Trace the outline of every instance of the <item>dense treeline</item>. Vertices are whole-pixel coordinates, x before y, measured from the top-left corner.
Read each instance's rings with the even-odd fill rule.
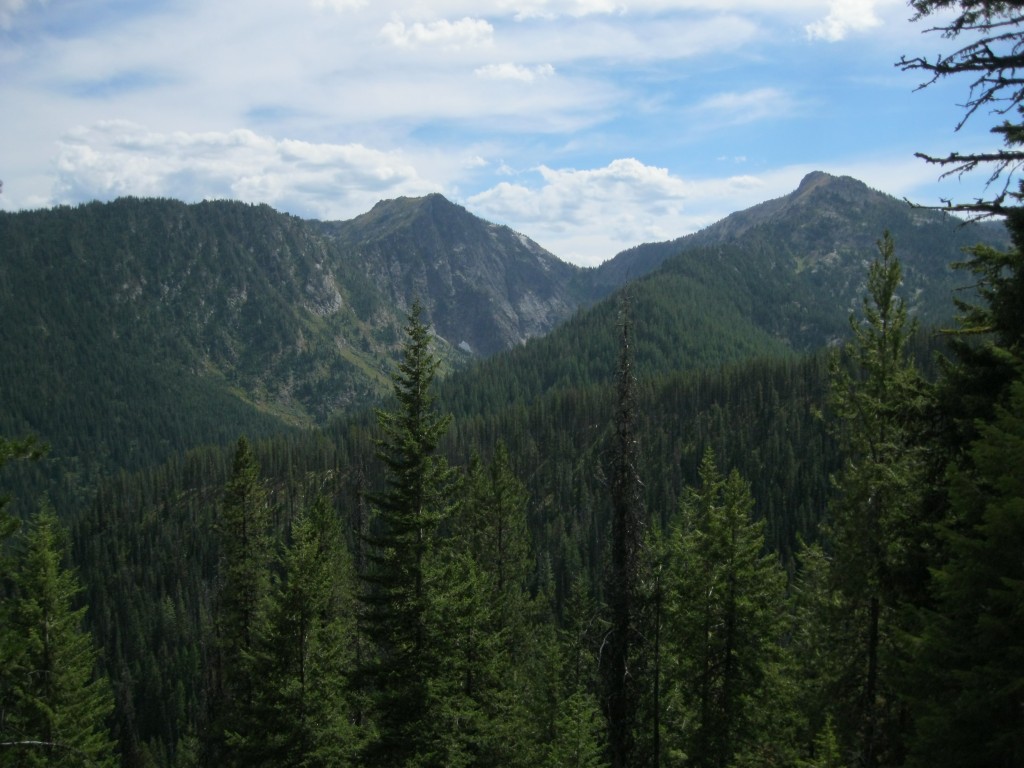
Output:
[[[76,562],[84,563],[92,623],[107,649],[107,669],[115,681],[123,748],[142,749],[137,743],[174,744],[205,711],[203,672],[210,660],[208,630],[220,548],[213,533],[221,491],[231,476],[232,452],[205,448],[163,465],[159,470],[125,475],[105,485],[91,509],[75,525]],[[828,470],[836,464],[832,443],[816,413],[824,401],[826,365],[822,358],[795,358],[732,366],[718,373],[680,374],[637,382],[637,408],[644,504],[661,528],[673,516],[680,490],[694,479],[706,447],[712,446],[726,466],[740,466],[763,495],[756,514],[767,519],[772,544],[790,552],[798,532],[811,536],[828,494]],[[546,585],[549,612],[563,619],[578,577],[597,595],[603,584],[601,552],[609,529],[608,479],[614,388],[597,386],[557,390],[527,406],[521,402],[493,412],[456,416],[439,446],[454,466],[469,467],[474,449],[486,459],[504,441],[511,471],[525,486],[524,523],[528,529],[530,590]],[[380,468],[372,456],[378,432],[372,421],[355,419],[338,425],[327,435],[283,437],[252,444],[266,482],[276,530],[282,532],[316,492],[324,495],[341,517],[350,550],[355,554],[370,509],[361,494],[379,487]]]
[[[1019,288],[1016,262],[993,250],[978,249],[970,266],[981,277],[981,303],[962,307],[970,326],[998,331],[989,346],[959,342],[934,385],[918,371],[919,343],[896,292],[901,278],[890,239],[882,241],[848,353],[826,357],[767,359],[710,373],[636,378],[623,324],[616,386],[557,387],[542,397],[451,418],[430,393],[435,364],[426,327],[414,312],[393,403],[374,418],[337,424],[330,433],[238,443],[233,453],[210,448],[104,486],[90,512],[75,522],[72,539],[86,585],[89,625],[104,647],[97,694],[117,707],[111,722],[123,765],[437,764],[566,765],[901,764],[930,753],[945,716],[973,717],[971,706],[937,712],[908,685],[963,644],[946,618],[969,607],[947,605],[963,589],[998,590],[1015,527],[1014,488],[999,481],[1020,453],[984,446],[1016,446],[1020,333],[1006,298]],[[955,651],[965,671],[1014,646],[1003,630],[972,654]],[[29,582],[25,553],[5,590],[5,611],[15,614]],[[24,553],[34,544],[55,523],[42,512],[25,534]],[[632,530],[627,555],[613,555],[624,530]],[[985,398],[957,399],[981,383]],[[939,470],[950,460],[964,466],[949,477]],[[66,598],[57,607],[82,623]],[[928,567],[949,575],[929,583]],[[631,683],[616,694],[625,669]],[[999,603],[1012,607],[1012,586]],[[20,647],[8,633],[7,654]],[[918,715],[922,735],[907,726]]]

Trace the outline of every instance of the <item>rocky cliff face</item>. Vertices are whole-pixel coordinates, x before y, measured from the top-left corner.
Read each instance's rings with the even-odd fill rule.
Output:
[[[561,261],[528,238],[506,227],[485,222],[437,194],[419,198],[403,198],[379,202],[372,210],[352,220],[321,225],[342,259],[360,264],[392,305],[405,312],[414,297],[420,299],[437,333],[452,344],[480,355],[489,355],[545,333],[569,316],[584,298],[583,271]]]

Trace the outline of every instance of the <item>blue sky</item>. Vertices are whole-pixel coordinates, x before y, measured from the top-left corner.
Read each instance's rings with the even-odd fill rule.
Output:
[[[898,0],[244,0],[0,0],[0,209],[15,210],[128,195],[261,202],[305,218],[350,219],[382,199],[439,192],[485,219],[514,227],[566,261],[593,266],[638,243],[671,239],[699,229],[734,211],[790,192],[811,169],[853,176],[880,190],[924,204],[978,196],[986,176],[939,181],[940,172],[912,155],[992,148],[991,117],[981,113],[956,134],[967,83],[947,83],[916,92],[921,76],[894,67],[901,54],[930,56],[952,47]]]

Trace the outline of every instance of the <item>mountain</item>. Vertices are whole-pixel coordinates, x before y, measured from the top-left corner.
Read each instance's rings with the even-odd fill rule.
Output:
[[[892,233],[905,276],[899,293],[926,329],[952,321],[955,295],[962,298],[970,277],[949,266],[963,257],[962,248],[982,241],[1002,248],[1010,244],[1003,224],[967,224],[942,212],[918,209],[852,179],[817,172],[808,175],[794,193],[734,214],[696,234],[663,243],[641,245],[620,254],[591,273],[595,296],[618,289],[627,294],[634,325],[636,368],[644,376],[707,369],[758,357],[771,358],[813,352],[849,336],[849,319],[864,297],[868,265],[886,228]],[[610,297],[584,309],[549,334],[485,362],[448,382],[454,409],[472,401],[480,412],[501,407],[504,402],[527,402],[553,389],[572,389],[611,379],[618,354],[618,298]],[[493,400],[486,400],[480,392],[499,392]]]
[[[448,369],[543,333],[570,314],[581,300],[580,270],[561,262],[525,237],[478,219],[440,196],[384,202],[354,221],[333,224],[300,220],[265,207],[224,201],[187,205],[176,201],[133,199],[0,215],[0,303],[4,318],[0,328],[0,428],[3,434],[37,433],[63,455],[90,456],[106,466],[139,466],[194,444],[231,441],[241,430],[255,435],[323,422],[333,413],[374,401],[388,389],[409,306],[418,298],[442,343],[439,348]]]
[[[425,304],[436,332],[447,341],[466,350],[486,356],[544,334],[567,317],[581,304],[587,292],[584,272],[560,260],[523,235],[505,227],[483,221],[436,193],[420,198],[401,198],[378,203],[372,210],[350,221],[322,224],[322,229],[347,259],[359,264],[390,305],[407,309],[410,297],[419,296]]]
[[[1002,222],[967,223],[943,211],[918,207],[873,189],[858,180],[815,171],[806,175],[795,192],[732,214],[698,232],[672,241],[639,245],[621,253],[599,267],[593,279],[598,289],[609,290],[649,273],[669,259],[689,251],[696,256],[730,244],[748,252],[762,251],[742,267],[764,276],[766,270],[780,270],[825,302],[841,307],[845,316],[859,299],[866,273],[864,264],[876,253],[875,244],[886,229],[892,234],[904,273],[904,295],[923,322],[931,324],[947,320],[951,307],[950,297],[965,282],[949,265],[962,258],[962,249],[982,241],[1004,249],[1010,241]],[[814,344],[823,340],[821,335],[812,336]]]
[[[962,246],[983,239],[1005,245],[1005,233],[996,227],[967,226],[940,212],[917,209],[853,180],[814,172],[792,194],[734,214],[700,232],[671,242],[636,246],[593,271],[567,265],[518,232],[479,219],[439,195],[383,201],[361,216],[342,222],[306,221],[259,206],[223,201],[187,205],[176,201],[134,199],[0,215],[0,403],[0,434],[35,433],[54,444],[54,455],[85,458],[84,475],[100,468],[143,466],[191,446],[324,423],[333,415],[372,403],[387,392],[408,308],[418,298],[436,334],[446,370],[458,369],[482,357],[499,357],[483,376],[502,376],[507,402],[556,385],[603,376],[615,346],[603,334],[614,325],[615,303],[590,304],[630,281],[638,328],[638,365],[648,372],[714,366],[725,361],[818,348],[839,338],[860,295],[874,241],[890,228],[906,270],[905,294],[926,323],[949,318],[951,293],[962,279],[948,268]]]

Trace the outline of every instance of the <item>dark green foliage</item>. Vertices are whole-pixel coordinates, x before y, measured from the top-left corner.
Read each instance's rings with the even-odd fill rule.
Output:
[[[961,304],[961,324],[954,347],[955,357],[947,362],[938,385],[940,424],[937,454],[949,463],[938,478],[937,506],[947,514],[937,527],[943,548],[934,567],[930,604],[925,604],[918,614],[922,624],[915,637],[909,692],[918,720],[909,762],[913,765],[953,765],[966,759],[981,767],[1018,765],[1024,756],[1020,715],[1022,703],[1020,593],[1024,490],[1020,484],[1024,363],[1024,334],[1019,311],[1023,271],[1021,253],[1022,214],[1015,209],[1010,217],[1016,247],[1005,253],[977,248],[967,267],[980,278],[979,293],[984,303]],[[925,689],[936,696],[921,696]]]
[[[1024,473],[1024,378],[1011,384],[1007,407],[997,406],[992,422],[981,426],[979,437],[970,447],[971,470],[955,470],[949,480],[953,521],[942,528],[949,558],[934,574],[935,608],[924,613],[924,631],[915,645],[917,731],[911,764],[917,766],[970,766],[1008,768],[1024,762],[1024,729],[1020,720],[1024,699],[1024,571]]]
[[[669,764],[720,767],[731,765],[789,765],[793,756],[792,701],[788,700],[782,677],[787,665],[781,645],[786,575],[774,555],[764,553],[763,525],[750,519],[753,503],[748,484],[734,471],[727,476],[720,474],[710,450],[701,464],[699,486],[686,492],[680,504],[680,518],[672,533],[666,589],[664,740]]]
[[[434,411],[431,386],[438,363],[430,351],[431,337],[416,304],[409,317],[404,357],[394,378],[395,410],[377,412],[382,433],[377,453],[385,468],[386,488],[372,499],[377,512],[376,525],[368,539],[367,567],[363,577],[363,625],[375,651],[359,674],[371,697],[374,738],[367,746],[363,760],[374,765],[405,765],[416,759],[439,765],[444,761],[434,740],[436,723],[431,720],[431,681],[435,679],[440,659],[434,647],[430,611],[434,591],[439,588],[441,573],[429,568],[439,526],[448,515],[454,499],[454,473],[436,452],[439,441],[449,426],[449,418]]]
[[[257,723],[253,717],[259,685],[257,655],[261,644],[269,631],[268,612],[270,592],[271,541],[270,534],[271,510],[256,460],[246,439],[241,437],[237,444],[232,475],[226,487],[216,528],[221,556],[218,572],[219,582],[214,607],[215,661],[212,670],[207,760],[226,765],[246,765],[249,761],[242,746],[256,737]]]
[[[909,355],[908,343],[914,328],[908,324],[907,311],[897,294],[902,274],[888,232],[879,244],[879,257],[871,264],[862,318],[851,317],[854,339],[848,348],[850,369],[836,355],[832,367],[832,387],[829,401],[835,433],[845,459],[836,481],[838,491],[827,532],[833,554],[833,582],[841,602],[842,615],[833,642],[845,650],[839,690],[851,692],[837,699],[845,709],[836,717],[840,737],[865,765],[894,764],[902,759],[902,734],[905,705],[896,693],[897,666],[900,656],[901,613],[913,601],[921,598],[931,537],[920,517],[924,464],[917,440],[917,417],[925,394],[922,380]]]
[[[639,646],[645,636],[644,627],[640,626],[642,568],[646,517],[643,505],[643,487],[639,472],[638,420],[636,394],[637,383],[633,365],[633,341],[628,295],[623,300],[622,308],[619,362],[616,373],[616,410],[614,414],[610,477],[611,520],[609,565],[605,580],[605,600],[608,607],[609,625],[601,655],[603,706],[608,726],[609,751],[613,768],[631,765],[638,717],[639,694],[647,682],[641,671]]]
[[[532,766],[543,764],[551,729],[544,704],[557,686],[558,670],[547,665],[554,646],[545,595],[532,596],[528,588],[532,562],[526,519],[527,495],[523,485],[513,474],[505,446],[500,442],[488,464],[475,455],[470,464],[451,532],[438,549],[435,565],[439,578],[432,614],[442,665],[432,690],[441,722],[439,729],[446,765],[469,764],[480,766]]]
[[[46,450],[46,446],[40,446],[34,436],[17,439],[11,439],[0,436],[0,470],[9,462],[27,459],[39,459]],[[18,530],[19,524],[17,519],[9,514],[7,507],[11,500],[9,495],[0,493],[0,581],[6,579],[8,566],[6,548],[7,540]]]
[[[256,675],[254,705],[249,717],[256,727],[244,741],[232,745],[232,749],[246,755],[245,765],[321,767],[350,765],[359,746],[359,733],[353,721],[354,698],[347,682],[353,665],[355,635],[354,574],[337,517],[321,495],[308,509],[301,510],[292,524],[290,542],[281,556],[281,582],[271,594],[268,611],[268,630],[259,643],[254,666]]]
[[[115,765],[115,747],[107,722],[114,706],[107,679],[96,676],[97,652],[91,635],[83,627],[84,608],[74,607],[80,590],[75,575],[65,567],[66,541],[54,511],[44,504],[32,517],[18,544],[10,588],[0,601],[0,766],[48,766],[70,768],[85,765],[104,767]]]

